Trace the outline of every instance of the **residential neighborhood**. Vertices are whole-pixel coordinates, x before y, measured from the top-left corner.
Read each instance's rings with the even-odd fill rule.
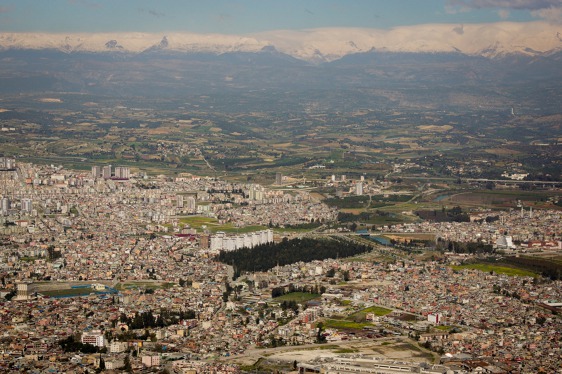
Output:
[[[84,372],[99,368],[151,372],[155,369],[178,373],[239,372],[240,367],[224,359],[268,347],[318,344],[319,324],[374,307],[388,309],[384,315],[366,314],[367,330],[359,334],[327,325],[320,336],[327,342],[360,341],[395,337],[417,342],[435,353],[443,370],[467,372],[481,366],[490,372],[556,372],[562,364],[562,322],[558,315],[562,294],[562,281],[529,276],[516,276],[450,267],[471,255],[450,251],[438,258],[425,260],[398,256],[398,247],[374,245],[372,251],[396,260],[383,262],[346,260],[336,258],[280,265],[268,271],[244,273],[234,280],[232,266],[214,260],[221,249],[227,251],[285,240],[292,235],[270,229],[281,224],[326,223],[334,221],[338,211],[316,200],[304,190],[291,194],[254,185],[234,184],[212,178],[189,176],[175,178],[140,176],[112,179],[110,174],[73,171],[58,167],[21,164],[16,170],[2,172],[2,247],[0,265],[4,301],[0,301],[0,366],[3,371]],[[505,212],[474,212],[469,222],[399,224],[377,228],[377,233],[433,233],[441,239],[462,242],[477,238],[480,242],[496,246],[498,239],[508,237],[519,245],[499,247],[502,251],[560,250],[561,211],[514,210]],[[289,307],[273,298],[274,289],[289,292],[296,290],[318,294],[320,298]],[[184,217],[205,217],[202,226],[189,225]],[[302,369],[321,370],[322,364],[304,361]],[[192,197],[196,202],[187,210],[178,196]],[[251,226],[253,231],[237,232]]]

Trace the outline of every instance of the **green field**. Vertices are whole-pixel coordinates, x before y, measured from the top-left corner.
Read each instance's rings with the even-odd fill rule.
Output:
[[[188,225],[192,228],[199,230],[201,230],[205,228],[213,232],[223,231],[233,233],[245,233],[263,230],[267,228],[266,226],[254,226],[236,227],[231,224],[219,224],[217,219],[208,217],[198,216],[187,216],[179,219],[180,224]]]
[[[533,277],[537,275],[536,273],[526,270],[509,267],[503,266],[499,266],[488,264],[484,264],[481,263],[477,264],[470,264],[464,265],[452,266],[453,269],[459,271],[465,269],[470,269],[479,270],[485,272],[489,272],[493,271],[495,273],[500,274],[504,274],[510,276],[528,276]]]
[[[376,317],[377,316],[384,316],[391,313],[393,311],[392,310],[381,307],[374,306],[367,308],[357,312],[353,314],[348,317],[350,319],[357,320],[358,318],[362,320],[364,320],[367,314],[372,313],[374,313]]]
[[[278,302],[287,301],[294,301],[298,303],[302,303],[311,300],[319,298],[320,296],[319,294],[298,292],[294,292],[292,293],[286,294],[281,296],[274,299],[273,300]]]
[[[373,324],[369,322],[356,322],[345,320],[341,320],[329,319],[325,321],[324,322],[324,327],[326,328],[341,329],[353,329],[360,330],[364,328],[365,327],[373,327]]]

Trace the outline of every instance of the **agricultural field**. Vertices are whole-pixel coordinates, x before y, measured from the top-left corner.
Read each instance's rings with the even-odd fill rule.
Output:
[[[525,276],[536,277],[537,275],[536,273],[526,270],[513,267],[501,266],[484,263],[477,263],[479,264],[474,264],[460,265],[452,266],[453,269],[459,271],[465,269],[469,269],[478,270],[484,272],[493,272],[499,274],[504,274],[510,276]]]
[[[556,209],[556,206],[548,201],[551,198],[560,195],[560,191],[538,191],[528,192],[517,190],[495,190],[493,191],[481,190],[474,192],[467,192],[455,194],[447,197],[440,202],[450,205],[458,205],[462,207],[472,207],[509,208],[517,208],[519,203],[526,208],[532,207],[537,208],[543,208]]]
[[[311,293],[297,292],[292,292],[294,293],[290,293],[274,298],[273,301],[277,302],[290,301],[294,301],[297,303],[307,303],[305,302],[312,300],[317,299],[321,296],[318,294]]]

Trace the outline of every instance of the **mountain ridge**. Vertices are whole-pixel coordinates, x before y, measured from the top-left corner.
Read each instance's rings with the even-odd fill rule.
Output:
[[[288,30],[271,31],[249,35],[235,35],[180,33],[78,33],[70,34],[56,33],[0,33],[0,51],[19,49],[26,50],[54,49],[65,53],[82,52],[105,53],[128,53],[137,54],[156,51],[161,52],[204,53],[219,54],[237,52],[263,53],[273,51],[312,63],[331,62],[352,54],[374,51],[383,52],[432,53],[459,53],[471,56],[481,56],[493,59],[512,54],[531,56],[538,56],[556,53],[562,50],[561,26],[538,21],[525,23],[505,22],[500,23],[459,25],[451,24],[432,24],[400,27],[388,30],[357,28],[327,28],[292,31]]]

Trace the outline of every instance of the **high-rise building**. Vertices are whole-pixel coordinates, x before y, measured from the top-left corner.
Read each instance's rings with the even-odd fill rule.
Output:
[[[179,208],[183,208],[184,206],[184,196],[182,195],[177,195],[176,198],[176,206]]]
[[[107,165],[102,168],[102,177],[105,179],[110,179],[112,176],[112,165]]]
[[[21,211],[25,213],[31,213],[33,208],[32,207],[32,200],[28,198],[23,198],[21,201]]]
[[[196,199],[192,196],[188,196],[186,200],[186,206],[189,211],[195,212],[197,209]]]
[[[282,183],[283,178],[282,173],[278,172],[277,171],[275,178],[275,184],[277,185],[281,185]]]
[[[363,183],[361,182],[357,182],[355,186],[355,191],[357,196],[359,196],[363,195]]]
[[[9,198],[5,197],[0,201],[0,210],[3,215],[7,215],[11,206],[11,203]]]
[[[14,158],[4,157],[0,157],[0,170],[14,170],[16,166],[16,163]]]
[[[259,185],[253,185],[250,187],[249,194],[249,199],[253,201],[259,201],[263,200],[264,195],[263,188]]]
[[[91,173],[91,174],[93,178],[97,178],[101,177],[101,174],[102,170],[100,166],[94,165],[96,166],[92,166]]]
[[[116,166],[114,176],[115,174],[115,178],[120,179],[129,179],[130,177],[130,171],[129,167],[117,167]]]

